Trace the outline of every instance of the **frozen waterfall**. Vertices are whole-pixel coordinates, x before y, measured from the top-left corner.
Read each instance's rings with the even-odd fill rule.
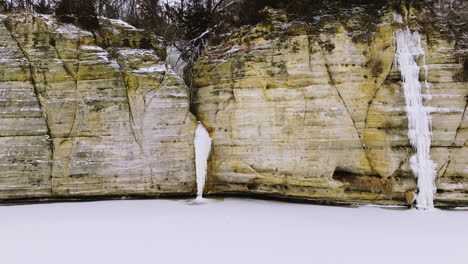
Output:
[[[432,131],[431,116],[429,110],[423,104],[422,86],[419,80],[420,67],[417,64],[416,60],[418,56],[424,56],[424,51],[421,46],[421,39],[418,32],[412,33],[409,28],[403,29],[398,29],[395,33],[395,37],[397,46],[396,57],[396,62],[400,70],[406,105],[406,111],[408,119],[408,135],[410,142],[416,153],[410,159],[410,166],[417,181],[418,191],[416,199],[416,206],[420,209],[426,209],[433,208],[433,200],[436,189],[435,185],[436,169],[435,171],[436,164],[431,160],[430,155],[431,137]],[[427,79],[425,81],[426,89],[428,89]],[[427,75],[427,67],[423,65]]]
[[[196,200],[199,201],[203,199],[202,197],[206,179],[207,169],[207,163],[209,156],[211,148],[212,140],[208,132],[201,122],[199,120],[198,126],[195,132],[194,146],[195,148],[196,173],[197,189],[197,196]]]
[[[166,63],[171,66],[175,73],[182,79],[184,79],[184,71],[188,64],[188,62],[183,59],[182,54],[176,47],[172,46],[168,46],[166,49],[167,56],[166,59]]]

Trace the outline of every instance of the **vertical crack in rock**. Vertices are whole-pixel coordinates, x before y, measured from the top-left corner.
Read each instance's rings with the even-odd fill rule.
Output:
[[[151,188],[155,188],[154,178],[153,177],[154,173],[153,162],[152,164],[151,154],[145,153],[143,150],[142,144],[140,142],[140,148],[145,156],[150,166],[150,172],[151,178],[150,176],[151,184]],[[154,91],[154,92],[158,91],[161,87],[163,83],[166,78],[167,71],[164,71],[164,73],[160,80],[159,84],[155,88],[151,89],[144,93],[144,95],[145,95],[150,92]],[[129,99],[127,84],[125,84],[128,103],[130,108],[131,106]],[[146,112],[146,102],[145,100],[145,105],[143,111],[145,115]],[[121,69],[121,75],[123,76],[122,68],[121,68],[120,64],[118,64],[120,69]],[[134,124],[133,114],[131,114],[131,120]],[[185,117],[184,122],[188,115],[188,110],[187,113]],[[129,110],[130,114],[132,112],[131,107]],[[133,131],[134,136],[135,136],[135,132]],[[168,67],[165,68],[168,69]]]
[[[311,55],[312,57],[311,48],[311,37],[309,31],[307,33],[307,44],[308,64],[309,70],[312,74]],[[303,126],[303,134],[305,133],[307,116],[308,102],[306,95],[306,89],[303,90],[304,100],[304,107]]]
[[[46,108],[43,103],[41,97],[40,93],[37,86],[36,77],[31,61],[27,53],[22,46],[18,40],[15,36],[12,29],[5,20],[3,22],[11,37],[16,43],[21,52],[28,63],[28,67],[30,72],[31,78],[31,82],[33,86],[34,90],[34,94],[38,102],[38,104],[45,122],[49,142],[50,152],[50,173],[49,178],[52,184],[52,175],[54,164],[54,144]],[[50,190],[53,196],[54,192],[53,187],[51,183],[51,185]]]
[[[80,48],[79,50],[81,35],[79,30],[78,32],[78,38],[76,50],[77,54],[76,53],[77,59],[77,65],[76,72],[74,77],[75,87],[75,99],[76,97],[75,106],[75,112],[72,125],[70,129],[68,137],[70,137],[72,134],[76,126],[77,122],[78,110],[79,106],[78,102],[79,90],[78,84],[79,85],[78,81],[79,81],[80,61]],[[60,61],[61,59],[63,64],[63,61],[59,55]],[[57,53],[59,54],[58,51],[57,49]],[[65,68],[65,63],[64,66]]]
[[[320,48],[322,56],[324,60],[324,63],[330,84],[337,92],[338,96],[346,110],[356,132],[358,140],[360,141],[362,150],[363,150],[366,155],[365,154],[370,169],[373,173],[373,169],[367,153],[365,145],[358,130],[352,117],[351,113],[342,96],[338,88],[337,88],[332,76],[325,53],[325,52],[321,43],[318,39],[317,43]]]
[[[194,116],[196,116],[195,113],[192,112],[191,106],[193,102],[191,101],[195,99],[191,96],[191,90],[182,78],[180,78],[183,82],[187,88],[189,95],[189,99],[188,97],[189,103],[189,108],[186,112],[183,123],[185,124],[190,113]],[[160,84],[158,85],[158,89],[161,87],[162,83],[166,77],[166,73],[167,73],[165,70],[163,78],[161,80]],[[165,65],[166,69],[172,68],[172,66],[166,60]],[[217,110],[216,115],[218,111],[219,110]],[[192,73],[195,74],[195,73],[196,72]]]
[[[375,91],[371,99],[368,103],[364,120],[364,126],[362,140],[364,151],[370,166],[372,172],[374,172],[374,169],[371,160],[372,160],[371,156],[369,152],[370,148],[364,143],[364,136],[366,133],[367,128],[368,130],[368,118],[371,107],[378,93],[384,85],[385,83],[388,79],[392,70],[394,62],[394,58],[393,58],[392,59],[392,63],[384,79],[381,84]],[[394,172],[396,172],[400,169],[402,164],[400,164],[399,168]],[[393,53],[393,57],[394,57],[396,53]]]
[[[392,63],[387,74],[384,76],[386,76],[382,83],[381,84],[375,91],[371,99],[368,103],[368,104],[364,121],[364,131],[365,131],[367,127],[368,117],[371,106],[373,103],[378,93],[388,79],[392,70],[394,63],[394,58],[392,58]],[[395,57],[395,52],[394,55]]]
[[[144,156],[150,168],[150,174],[151,188],[155,188],[155,184],[153,176],[154,176],[154,168],[153,163],[151,157],[151,153],[148,154],[143,147],[143,135],[137,135],[136,128],[137,130],[137,125],[135,121],[134,113],[134,109],[131,102],[131,96],[129,93],[132,88],[130,82],[128,81],[130,77],[127,74],[122,64],[116,58],[116,62],[119,68],[119,72],[123,82],[125,89],[126,99],[129,109],[129,117],[130,129],[133,137],[141,152]],[[146,102],[145,95],[150,92],[154,92],[160,89],[162,84],[166,78],[166,72],[164,72],[163,76],[160,78],[159,83],[155,88],[151,89],[143,93],[144,108],[143,109],[143,116],[146,112],[146,105],[151,102]],[[133,90],[137,91],[137,88]],[[143,130],[142,126],[140,129]]]
[[[81,36],[80,35],[80,31],[78,31],[77,46],[77,69],[75,73],[65,62],[56,46],[57,45],[50,45],[53,47],[58,58],[61,62],[64,69],[67,73],[73,80],[75,85],[75,112],[70,130],[67,137],[70,138],[76,126],[76,122],[78,114],[78,110],[79,106],[78,99],[79,94],[78,91],[78,78],[80,62],[79,61],[79,48]],[[49,36],[49,39],[53,42],[55,42],[55,38],[53,37],[51,32],[52,32],[49,28],[47,23],[44,21],[42,21],[46,29]]]
[[[308,55],[308,61],[309,71],[312,71],[311,60],[311,54],[312,56],[311,49],[312,44],[311,39],[310,33],[308,30],[307,35],[307,45],[308,45],[307,47],[308,51],[307,49]]]
[[[452,145],[456,145],[456,141],[457,137],[462,125],[464,118],[466,114],[466,110],[468,106],[468,99],[466,99],[466,100],[463,113],[461,116],[460,122],[455,132],[454,138],[452,144]]]
[[[405,162],[409,159],[409,155],[407,155],[407,157],[405,159],[401,160],[398,166],[398,167],[391,176],[392,177],[396,177],[401,170],[402,167]]]
[[[437,171],[437,175],[436,180],[438,180],[446,174],[447,170],[448,169],[450,165],[452,160],[452,156],[456,155],[460,151],[463,149],[458,149],[457,151],[453,153],[449,152],[449,154],[447,160],[441,168]],[[441,173],[438,172],[442,171],[443,169],[443,172]],[[455,151],[454,149],[453,151]]]
[[[167,76],[166,77],[167,71],[164,71],[164,72],[159,80],[159,84],[154,88],[148,90],[142,95],[146,95],[151,92],[155,92],[159,90],[161,87],[163,83]],[[146,112],[146,108],[145,106],[144,112]],[[167,65],[165,65],[166,67],[166,69],[168,69]]]
[[[119,67],[120,76],[121,76],[123,83],[125,87],[125,92],[127,100],[126,99],[129,109],[129,117],[130,127],[133,137],[135,141],[138,145],[140,149],[140,150],[143,154],[144,152],[142,144],[141,139],[139,139],[135,131],[136,124],[135,123],[133,113],[133,108],[130,102],[130,97],[129,92],[130,88],[128,83],[127,80],[127,76],[122,66],[118,60],[116,60],[117,64]]]
[[[446,162],[441,166],[437,172],[437,176],[436,180],[439,180],[441,176],[442,176],[446,173],[447,169],[450,164],[451,158],[451,156],[450,151]],[[442,173],[439,172],[443,171],[442,172]]]

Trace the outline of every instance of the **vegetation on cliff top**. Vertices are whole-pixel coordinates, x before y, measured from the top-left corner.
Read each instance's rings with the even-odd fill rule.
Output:
[[[22,10],[31,10],[38,13],[55,13],[60,16],[75,15],[82,18],[81,25],[91,29],[97,26],[92,18],[98,16],[121,19],[126,21],[135,26],[143,28],[164,37],[168,40],[190,40],[199,36],[208,30],[216,34],[223,34],[235,28],[245,25],[253,25],[266,20],[265,7],[277,8],[286,10],[290,19],[300,19],[313,24],[319,19],[328,16],[332,17],[334,21],[350,27],[349,31],[361,32],[355,35],[355,41],[365,41],[369,34],[379,22],[386,8],[400,12],[410,6],[419,11],[415,19],[428,30],[437,30],[458,40],[462,36],[466,37],[468,17],[465,0],[384,0],[380,1],[370,0],[297,0],[293,1],[283,0],[173,0],[169,1],[161,0],[0,0],[0,11],[11,12]]]
[[[393,10],[408,17],[406,22],[410,22],[422,33],[438,32],[443,37],[455,43],[457,50],[462,52],[454,54],[466,62],[466,52],[468,48],[468,13],[467,2],[462,0],[351,0],[226,0],[64,0],[0,0],[0,11],[7,12],[16,12],[22,10],[31,10],[37,13],[55,13],[61,21],[75,24],[89,30],[98,30],[99,26],[97,16],[122,19],[139,28],[143,28],[164,38],[175,46],[176,42],[184,41],[190,45],[188,53],[193,61],[204,40],[209,37],[215,38],[242,26],[260,23],[268,23],[269,18],[265,8],[267,7],[285,10],[288,20],[302,20],[310,25],[312,35],[318,34],[324,29],[329,33],[333,33],[340,25],[345,27],[350,34],[354,42],[363,43],[371,43],[377,26],[381,21],[384,15]],[[410,9],[418,11],[409,14]]]

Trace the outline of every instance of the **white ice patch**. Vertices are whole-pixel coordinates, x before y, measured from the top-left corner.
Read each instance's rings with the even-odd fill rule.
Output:
[[[396,57],[396,61],[401,73],[402,83],[404,91],[408,121],[408,136],[411,144],[416,152],[410,159],[410,166],[414,175],[417,179],[418,191],[416,202],[417,207],[423,209],[433,208],[433,201],[436,190],[435,182],[436,172],[436,164],[430,159],[430,152],[432,129],[430,110],[423,106],[423,97],[421,91],[422,86],[419,80],[420,67],[418,66],[415,58],[421,55],[424,55],[424,51],[421,46],[421,39],[418,32],[413,33],[407,28],[406,30],[398,29],[395,33],[395,37],[397,46]]]
[[[104,51],[101,47],[97,46],[80,46],[81,51],[82,50],[89,51]]]
[[[207,166],[207,162],[210,154],[212,141],[208,132],[201,122],[199,122],[195,134],[194,145],[195,149],[196,167],[197,194],[197,200],[202,200],[203,192],[206,180]]]
[[[140,68],[131,72],[136,73],[153,73],[158,72],[156,73],[161,73],[166,71],[166,68],[164,64],[160,65],[158,65],[147,67]]]
[[[128,57],[133,56],[148,56],[152,59],[157,60],[159,59],[156,54],[152,50],[136,49],[122,49],[124,50],[119,50],[118,52],[120,55]]]
[[[85,36],[91,37],[93,36],[91,32],[83,30],[80,28],[72,24],[61,23],[54,29],[53,33],[57,33],[61,35],[64,38],[69,40],[73,40],[78,39]]]
[[[166,59],[166,63],[171,66],[175,73],[182,79],[184,78],[184,71],[188,64],[189,63],[182,58],[182,54],[176,47],[172,46],[168,46],[166,49],[167,56]]]
[[[402,15],[397,13],[394,13],[394,21],[398,23],[404,23]]]
[[[137,29],[133,26],[121,20],[113,19],[109,19],[109,20],[112,24],[117,25],[131,30],[135,30]]]

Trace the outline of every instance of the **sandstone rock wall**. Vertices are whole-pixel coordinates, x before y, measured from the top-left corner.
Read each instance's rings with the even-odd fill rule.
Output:
[[[196,121],[189,111],[189,90],[158,55],[165,56],[154,47],[160,46],[157,39],[122,22],[101,18],[102,29],[100,33],[86,31],[69,24],[60,23],[51,16],[21,14],[0,17],[0,73],[0,199],[65,197],[78,196],[192,194],[195,190],[193,135]]]
[[[399,25],[393,22],[393,14],[388,11],[367,44],[355,42],[346,27],[332,20],[319,29],[311,29],[306,23],[290,22],[282,15],[271,11],[272,20],[254,27],[246,27],[225,36],[219,43],[208,46],[201,59],[197,62],[194,80],[196,92],[194,102],[196,115],[211,129],[214,142],[207,188],[209,193],[252,193],[309,198],[324,201],[350,201],[383,204],[410,204],[417,185],[407,161],[413,152],[408,140],[404,97],[399,72],[394,63],[395,47],[393,33]],[[468,204],[467,100],[468,88],[466,77],[466,50],[455,50],[456,43],[434,31],[423,34],[422,39],[426,55],[420,62],[425,59],[430,92],[425,98],[425,105],[432,108],[433,130],[431,157],[438,165],[436,205],[453,205]],[[425,71],[421,70],[420,80],[425,80]],[[331,33],[326,27],[333,27],[335,32]]]
[[[370,36],[364,41],[356,40],[352,27],[329,17],[318,28],[304,22],[290,21],[283,13],[270,10],[270,20],[258,25],[239,29],[225,35],[218,42],[210,41],[195,66],[192,102],[189,90],[166,62],[164,44],[156,37],[120,21],[100,18],[100,31],[91,32],[58,21],[51,16],[22,14],[0,16],[0,200],[80,197],[125,196],[194,195],[196,191],[193,142],[196,119],[189,110],[191,103],[197,118],[203,122],[214,138],[206,189],[207,194],[246,193],[294,197],[333,202],[357,202],[404,205],[412,202],[417,185],[407,161],[413,153],[408,141],[405,105],[400,74],[394,62],[395,52],[393,33],[401,24],[395,23],[392,12],[385,13]],[[436,206],[468,205],[468,127],[467,106],[468,88],[467,49],[437,30],[421,32],[426,56],[419,58],[419,64],[428,66],[420,74],[421,81],[427,79],[430,85],[424,88],[424,104],[432,110],[433,132],[431,157],[437,164],[437,185]],[[405,20],[416,19],[418,14],[406,9]],[[417,23],[407,23],[417,29]]]

